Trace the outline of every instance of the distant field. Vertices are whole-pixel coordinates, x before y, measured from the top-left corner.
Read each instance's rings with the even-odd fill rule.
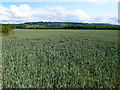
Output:
[[[15,34],[7,36],[3,36],[2,38],[3,64],[3,88],[13,88],[11,87],[18,88],[51,88],[55,87],[60,88],[100,88],[104,87],[105,88],[117,88],[119,87],[118,60],[118,31],[108,31],[100,30],[102,31],[96,30],[43,30],[14,30]]]

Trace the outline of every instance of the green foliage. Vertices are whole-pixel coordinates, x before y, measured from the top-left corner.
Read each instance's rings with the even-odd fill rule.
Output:
[[[9,24],[5,24],[7,25],[2,25],[2,33],[6,34],[10,34],[13,33],[13,29],[14,29],[13,25]]]
[[[2,46],[3,64],[3,88],[56,88],[54,87],[61,88],[119,88],[119,76],[118,71],[119,73],[118,46],[118,32],[116,31],[90,31],[65,30],[41,30],[37,31],[29,30],[22,30],[24,31],[19,30],[15,30],[15,34],[11,36],[7,37],[3,37],[2,43],[3,47]]]
[[[27,22],[29,23],[19,24],[15,24],[13,25],[17,27],[15,28],[22,29],[95,29],[104,30],[102,29],[107,30],[119,30],[120,28],[120,26],[107,24],[104,24],[100,23],[102,24],[92,23],[93,24],[85,23],[81,23],[67,22]]]
[[[61,27],[64,29],[91,29],[104,30],[120,30],[120,26],[112,25],[73,25],[69,26]]]

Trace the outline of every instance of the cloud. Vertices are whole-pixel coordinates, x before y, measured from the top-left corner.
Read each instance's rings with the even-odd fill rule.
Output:
[[[11,14],[9,12],[8,8],[4,7],[1,5],[0,6],[0,21],[3,20],[10,20]]]
[[[12,5],[9,7],[10,13],[13,15],[11,16],[18,17],[31,17],[32,15],[31,11],[31,7],[27,6],[29,5],[24,4],[22,6],[21,4],[18,8],[16,5]]]
[[[109,14],[103,14],[95,16],[91,16],[93,17],[89,18],[89,20],[87,20],[87,22],[92,23],[92,22],[97,23],[103,23],[116,24],[117,26],[118,22],[118,15],[117,15],[113,13]]]
[[[50,7],[46,6],[42,8],[35,8],[33,9],[29,6],[25,4],[22,5],[21,4],[18,8],[16,5],[12,5],[8,8],[6,8],[2,6],[1,6],[2,8],[0,9],[2,12],[2,20],[5,20],[3,21],[7,20],[14,21],[14,20],[19,21],[23,21],[21,20],[26,21],[75,21],[73,20],[78,21],[85,21],[88,17],[87,13],[86,13],[82,10],[79,9],[74,11],[67,10],[66,8],[58,6]]]
[[[0,13],[1,11],[0,16],[3,24],[4,23],[17,23],[39,21],[49,21],[66,22],[83,22],[100,23],[107,23],[116,24],[117,22],[117,16],[113,14],[107,15],[96,16],[92,17],[94,16],[89,16],[86,12],[80,9],[74,10],[69,10],[64,7],[58,6],[48,7],[50,6],[45,6],[41,8],[32,8],[28,5],[27,4],[23,4],[19,6],[13,5],[8,6],[10,7],[5,7],[1,5],[0,6]]]
[[[39,18],[39,20],[52,21],[74,21],[75,20],[79,21],[83,21],[88,18],[87,12],[86,14],[83,10],[80,10],[80,9],[73,11],[67,10],[66,8],[58,6],[51,7],[45,6],[46,7],[35,9],[33,11],[33,17]]]

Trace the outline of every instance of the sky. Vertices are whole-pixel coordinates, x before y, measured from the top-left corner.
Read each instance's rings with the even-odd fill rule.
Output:
[[[33,0],[35,1],[31,0],[16,0],[18,1],[12,0],[2,0],[2,2],[0,4],[0,23],[17,23],[32,22],[43,21],[60,22],[75,22],[92,23],[103,23],[118,24],[118,0]]]

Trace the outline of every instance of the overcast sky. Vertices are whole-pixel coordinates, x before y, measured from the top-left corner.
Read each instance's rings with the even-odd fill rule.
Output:
[[[21,23],[26,22],[41,21],[45,21],[70,22],[77,22],[94,23],[104,23],[117,24],[118,22],[118,0],[68,0],[70,1],[66,0],[29,0],[29,3],[28,0],[27,0],[23,2],[22,0],[16,0],[18,1],[12,0],[2,0],[2,2],[0,5],[0,23]]]

